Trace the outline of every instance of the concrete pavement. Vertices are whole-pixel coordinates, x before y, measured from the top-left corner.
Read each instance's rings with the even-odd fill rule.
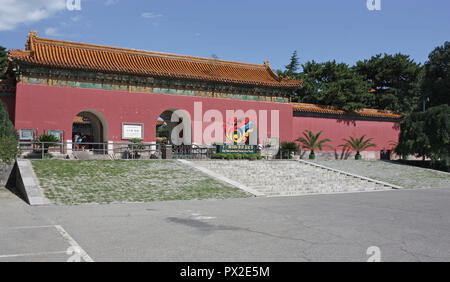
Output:
[[[52,227],[56,225],[62,226],[87,254],[95,261],[365,261],[370,257],[365,253],[370,246],[380,247],[382,261],[450,261],[450,189],[410,189],[382,192],[271,198],[260,198],[217,200],[155,202],[140,204],[128,204],[30,207],[8,191],[0,191],[0,261],[65,261],[70,257],[63,252],[71,245]],[[17,257],[7,256],[14,254],[25,255]]]

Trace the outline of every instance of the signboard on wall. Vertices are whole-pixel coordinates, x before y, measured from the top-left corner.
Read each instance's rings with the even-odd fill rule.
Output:
[[[226,144],[224,145],[218,145],[217,148],[217,152],[220,153],[232,153],[230,154],[236,153],[240,153],[255,154],[257,146],[255,145],[234,144]]]
[[[62,131],[58,130],[48,130],[47,133],[48,135],[52,135],[56,137],[60,142],[62,138]]]
[[[135,139],[139,139],[143,140],[144,138],[144,124],[140,123],[122,123],[122,139],[126,140]]]
[[[19,139],[21,140],[25,140],[30,141],[34,140],[34,130],[32,129],[20,129],[19,132]]]

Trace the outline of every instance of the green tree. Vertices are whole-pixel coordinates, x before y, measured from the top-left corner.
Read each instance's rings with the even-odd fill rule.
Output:
[[[14,127],[9,118],[8,112],[4,104],[0,101],[0,161],[5,163],[9,163],[14,160],[19,153],[18,146],[18,139],[17,132]]]
[[[3,102],[0,102],[0,136],[12,136],[18,138],[17,133],[17,132],[9,118],[9,115],[6,107]]]
[[[0,47],[0,79],[5,78],[5,76],[4,71],[7,65],[7,52],[5,47],[1,46]]]
[[[443,104],[450,105],[450,42],[445,42],[444,45],[435,48],[430,54],[428,60],[424,65],[424,75],[422,84],[423,99],[429,98],[430,102],[429,106],[437,106]]]
[[[297,55],[297,51],[295,50],[292,55],[289,64],[285,66],[286,71],[284,72],[285,76],[295,77],[297,74],[300,64],[299,59]]]
[[[370,85],[359,75],[345,63],[338,63],[332,61],[321,63],[317,63],[313,60],[304,64],[301,78],[303,81],[303,88],[297,94],[297,102],[311,103],[321,105],[331,105],[346,111],[355,111],[370,105],[370,99],[374,96],[369,93]]]
[[[309,130],[305,130],[307,131],[303,132],[303,137],[300,137],[295,140],[299,142],[302,144],[302,148],[310,150],[309,160],[310,159],[315,159],[315,151],[319,150],[323,150],[321,149],[326,146],[326,147],[333,148],[329,145],[323,144],[332,141],[329,139],[320,139],[321,131],[317,133],[313,133],[313,132]]]
[[[364,135],[359,138],[355,138],[351,136],[349,138],[351,139],[343,139],[345,143],[346,144],[340,145],[345,149],[349,148],[353,149],[356,153],[355,158],[357,160],[361,159],[361,157],[360,152],[361,152],[371,147],[376,147],[376,145],[370,142],[374,139],[371,138],[365,139],[365,135]]]
[[[396,153],[403,156],[411,155],[415,155],[419,157],[425,157],[429,158],[434,162],[440,161],[449,167],[450,163],[450,106],[446,104],[430,108],[425,112],[416,112],[409,115],[404,118],[401,123],[401,131],[399,141],[397,146],[395,149]]]
[[[372,101],[371,107],[389,110],[402,113],[409,113],[419,108],[421,98],[420,91],[420,82],[421,66],[409,58],[409,56],[401,54],[390,55],[386,54],[383,55],[379,54],[370,58],[372,59],[357,62],[354,68],[370,86],[373,90],[374,99]]]

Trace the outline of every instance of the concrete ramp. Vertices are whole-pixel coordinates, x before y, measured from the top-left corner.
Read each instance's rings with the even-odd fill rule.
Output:
[[[10,186],[14,186],[18,194],[29,204],[33,206],[36,205],[46,205],[50,203],[45,197],[42,190],[39,185],[39,182],[33,171],[31,162],[28,160],[17,160],[12,172],[10,178],[8,182]]]

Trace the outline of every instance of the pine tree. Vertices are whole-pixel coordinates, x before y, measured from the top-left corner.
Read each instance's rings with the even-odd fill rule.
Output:
[[[5,48],[2,46],[0,46],[0,79],[3,78],[5,78],[4,69],[6,68],[7,64],[7,53],[6,48]]]
[[[414,62],[408,55],[399,54],[394,55],[380,54],[372,57],[368,60],[358,61],[353,69],[369,84],[372,90],[373,99],[371,107],[390,110],[401,113],[409,113],[418,109],[418,105],[420,105],[420,80],[421,68],[420,64]]]
[[[427,106],[431,107],[445,104],[450,105],[450,42],[445,42],[442,46],[438,46],[430,53],[428,61],[424,64],[424,77],[422,83],[422,91],[424,96],[423,99],[429,98],[430,102]]]
[[[288,76],[294,76],[296,75],[300,65],[299,60],[297,55],[297,51],[294,51],[291,57],[290,63],[289,64],[285,66],[286,70],[285,74]]]
[[[9,115],[7,110],[3,102],[0,102],[0,163],[5,163],[10,164],[16,157],[19,153],[18,144],[18,139],[17,132],[9,119]]]

